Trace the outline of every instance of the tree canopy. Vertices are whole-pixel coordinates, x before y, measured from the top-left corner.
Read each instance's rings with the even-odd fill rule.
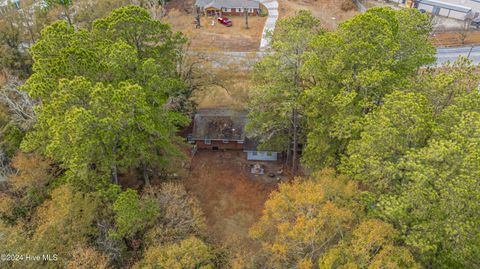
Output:
[[[37,107],[38,121],[33,131],[28,133],[23,143],[23,150],[36,150],[61,163],[63,167],[68,168],[68,175],[76,180],[88,178],[97,178],[104,180],[110,176],[113,182],[117,182],[117,172],[139,167],[145,171],[144,177],[148,185],[147,169],[167,169],[172,160],[182,156],[177,146],[180,141],[174,136],[177,128],[189,122],[180,109],[176,111],[164,108],[170,97],[188,98],[185,94],[185,86],[177,74],[175,68],[184,39],[180,34],[172,32],[168,26],[150,18],[146,10],[133,6],[126,6],[112,12],[108,17],[95,21],[91,31],[81,29],[77,30],[64,22],[56,22],[42,31],[42,38],[30,49],[35,62],[33,68],[34,72],[23,87],[32,97],[41,99],[41,105]]]

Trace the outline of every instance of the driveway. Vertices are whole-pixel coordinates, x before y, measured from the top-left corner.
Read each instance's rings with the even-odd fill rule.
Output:
[[[262,37],[259,50],[261,51],[265,50],[268,46],[269,40],[267,33],[273,31],[275,27],[276,22],[278,18],[279,13],[278,12],[278,2],[275,0],[260,0],[259,2],[265,6],[268,10],[268,16],[263,30]]]

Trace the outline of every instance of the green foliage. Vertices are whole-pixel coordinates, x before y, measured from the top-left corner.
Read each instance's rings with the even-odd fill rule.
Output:
[[[164,67],[163,71],[166,75],[174,73],[175,69],[170,68],[176,63],[172,60],[178,59],[180,50],[178,44],[182,44],[187,40],[179,33],[172,33],[169,25],[164,24],[157,20],[151,19],[147,10],[143,8],[135,6],[127,6],[115,10],[107,17],[94,21],[93,25],[94,31],[96,36],[101,36],[106,39],[115,42],[122,40],[132,47],[136,49],[141,59],[152,58]]]
[[[114,237],[121,237],[132,238],[139,232],[152,225],[159,215],[159,209],[157,204],[152,199],[140,199],[136,191],[128,189],[121,193],[113,204],[113,211],[115,212],[116,232],[113,233]]]
[[[366,116],[362,127],[364,131],[360,135],[360,139],[352,141],[349,145],[347,151],[348,158],[345,158],[340,167],[341,171],[368,185],[370,190],[382,193],[394,189],[401,180],[401,172],[398,168],[398,164],[403,156],[410,150],[424,146],[432,133],[433,121],[432,112],[426,98],[422,95],[417,93],[408,93],[395,91],[385,97],[382,105]]]
[[[214,255],[208,246],[203,242],[201,240],[191,236],[190,238],[183,240],[178,243],[174,243],[165,245],[153,246],[146,250],[143,260],[133,267],[139,269],[160,268],[183,269],[209,269],[214,268],[212,262]]]
[[[404,84],[409,77],[417,72],[418,68],[434,61],[434,48],[428,40],[431,25],[428,16],[413,9],[406,9],[395,11],[389,8],[372,8],[365,13],[357,16],[341,24],[336,31],[315,37],[312,43],[312,51],[304,55],[306,61],[303,71],[304,76],[314,84],[305,94],[305,104],[307,112],[308,139],[303,158],[306,164],[312,167],[320,167],[337,164],[350,139],[358,137],[364,115],[371,111],[382,102],[384,96],[400,85]]]
[[[177,158],[184,157],[178,148],[179,140],[175,135],[178,126],[185,125],[189,120],[179,112],[166,109],[165,105],[170,98],[184,96],[185,86],[176,73],[175,67],[184,38],[179,34],[174,34],[168,26],[150,18],[146,10],[133,6],[127,6],[114,11],[106,18],[95,21],[92,31],[75,29],[64,22],[59,21],[44,29],[42,33],[42,38],[32,46],[31,52],[34,60],[34,73],[25,84],[24,88],[31,96],[42,100],[41,106],[37,107],[38,122],[32,132],[28,133],[22,145],[24,150],[32,151],[36,150],[61,163],[64,168],[68,168],[67,176],[72,181],[76,181],[81,189],[95,189],[110,176],[113,182],[117,182],[117,173],[136,167],[145,167],[155,169],[169,169]]]
[[[56,5],[61,5],[68,6],[72,4],[72,0],[45,0],[45,4],[46,3],[48,7],[52,7]]]
[[[480,207],[477,201],[480,197],[480,189],[478,184],[480,157],[480,112],[465,112],[450,134],[442,139],[434,139],[429,142],[428,146],[408,155],[402,165],[405,170],[405,177],[408,183],[401,187],[401,193],[390,195],[385,195],[381,202],[385,217],[392,221],[401,228],[405,235],[406,244],[416,249],[419,253],[420,259],[436,268],[473,268],[479,265],[477,257],[480,252],[480,229],[480,221],[477,217]]]
[[[351,141],[340,166],[342,171],[363,182],[374,195],[368,199],[375,202],[371,212],[393,223],[401,231],[403,243],[410,248],[417,259],[426,267],[441,268],[472,268],[479,265],[474,258],[479,252],[477,236],[480,232],[476,213],[479,209],[475,201],[480,193],[477,181],[478,175],[478,129],[480,110],[480,96],[478,92],[479,76],[473,73],[473,67],[462,58],[455,63],[438,70],[429,69],[422,72],[404,87],[404,92],[396,91],[387,95],[381,105],[365,117],[359,139]]]
[[[247,129],[250,134],[259,138],[265,149],[282,151],[288,149],[293,140],[293,135],[292,109],[300,110],[300,95],[304,89],[300,76],[300,70],[303,64],[302,54],[309,49],[309,42],[315,35],[323,32],[320,28],[320,23],[309,11],[301,11],[295,16],[279,20],[271,42],[271,53],[267,55],[255,66],[254,77],[256,88],[248,106],[250,112],[248,116],[250,120],[247,125]],[[301,122],[296,124],[298,129],[299,141],[301,140]]]
[[[25,135],[25,131],[23,130],[13,123],[8,123],[4,128],[3,126],[2,135],[2,141],[1,145],[8,158],[12,158],[15,153],[19,148],[22,140]]]

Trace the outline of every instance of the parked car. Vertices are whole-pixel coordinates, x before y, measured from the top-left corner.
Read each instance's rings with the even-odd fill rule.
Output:
[[[229,19],[225,17],[221,17],[217,19],[219,20],[218,21],[222,24],[228,27],[232,26],[232,21]]]

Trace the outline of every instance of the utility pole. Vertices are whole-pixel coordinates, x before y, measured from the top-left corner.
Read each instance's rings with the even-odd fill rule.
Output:
[[[245,28],[248,29],[249,29],[248,20],[248,9],[246,8],[244,8],[245,22]]]
[[[195,26],[197,29],[201,27],[200,20],[200,16],[199,7],[195,5],[194,4],[193,10],[194,10]]]

